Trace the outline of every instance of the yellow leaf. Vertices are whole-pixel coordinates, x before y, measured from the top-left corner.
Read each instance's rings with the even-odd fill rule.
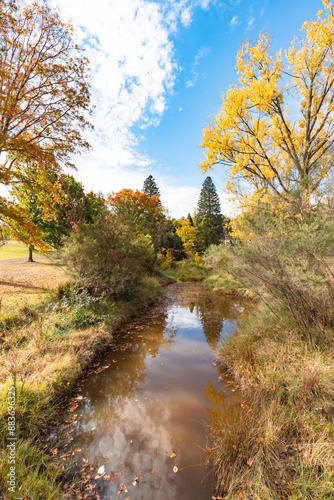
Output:
[[[176,456],[176,455],[173,451],[172,454],[171,453],[170,458],[175,458]]]

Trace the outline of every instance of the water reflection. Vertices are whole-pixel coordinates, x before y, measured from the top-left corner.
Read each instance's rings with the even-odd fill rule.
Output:
[[[72,435],[74,448],[82,450],[76,456],[78,463],[82,463],[82,459],[87,459],[95,471],[104,465],[105,476],[96,480],[97,488],[101,499],[128,498],[132,500],[155,499],[207,500],[212,493],[212,475],[204,464],[205,460],[204,450],[208,444],[207,431],[208,413],[213,411],[215,405],[224,406],[229,390],[222,380],[218,367],[213,362],[217,345],[235,325],[241,306],[233,299],[211,295],[199,286],[186,284],[169,287],[166,301],[152,311],[148,318],[131,324],[124,330],[120,331],[117,340],[117,348],[103,358],[101,365],[109,367],[102,372],[90,375],[81,393],[84,399],[77,411],[77,421]],[[172,472],[176,465],[178,472]]]

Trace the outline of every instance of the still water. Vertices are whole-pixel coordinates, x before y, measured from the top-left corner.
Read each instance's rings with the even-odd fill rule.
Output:
[[[76,463],[82,463],[86,460],[99,476],[95,481],[96,491],[102,499],[159,500],[210,500],[214,492],[214,475],[206,460],[209,444],[208,429],[209,416],[216,404],[227,407],[237,403],[239,395],[231,392],[223,371],[217,360],[217,347],[235,327],[243,309],[241,302],[229,297],[214,295],[196,284],[176,284],[167,287],[165,299],[157,306],[151,309],[147,316],[130,324],[116,335],[116,347],[101,360],[100,367],[88,376],[81,389],[74,428],[71,447],[81,451],[76,453]]]

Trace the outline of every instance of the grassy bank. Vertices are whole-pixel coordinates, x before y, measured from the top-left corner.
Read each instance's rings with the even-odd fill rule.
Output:
[[[256,308],[223,345],[220,351],[221,362],[235,383],[241,388],[242,404],[233,421],[226,421],[222,413],[212,424],[212,436],[213,440],[212,459],[217,472],[218,498],[233,499],[283,500],[288,499],[334,499],[334,364],[334,335],[331,326],[308,332],[297,326],[294,318],[282,306],[273,308],[263,302],[258,302]]]
[[[106,299],[96,300],[86,293],[78,293],[68,283],[63,269],[50,263],[40,264],[11,263],[9,267],[4,263],[1,284],[3,306],[1,318],[1,365],[0,378],[1,386],[0,427],[1,453],[0,494],[5,498],[16,498],[18,494],[24,498],[32,495],[34,499],[54,499],[65,498],[60,486],[66,481],[66,471],[59,460],[47,454],[45,449],[46,433],[51,423],[55,421],[63,404],[70,395],[83,372],[102,351],[112,344],[114,331],[122,324],[143,311],[161,295],[161,286],[152,277],[146,280],[140,294],[129,301],[112,302]],[[8,440],[8,424],[11,414],[8,410],[8,398],[13,392],[10,387],[15,387],[15,406],[16,468],[15,493],[9,492],[7,481],[10,470]]]
[[[162,276],[166,277],[171,280],[174,281],[188,282],[203,281],[208,275],[209,271],[207,267],[203,262],[197,263],[193,260],[189,260],[185,261],[173,262],[173,267],[161,270]]]

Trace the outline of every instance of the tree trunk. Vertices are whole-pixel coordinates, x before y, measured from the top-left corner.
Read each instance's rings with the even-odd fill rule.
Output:
[[[29,251],[28,262],[34,262],[33,257],[33,246],[31,245],[29,245]]]

